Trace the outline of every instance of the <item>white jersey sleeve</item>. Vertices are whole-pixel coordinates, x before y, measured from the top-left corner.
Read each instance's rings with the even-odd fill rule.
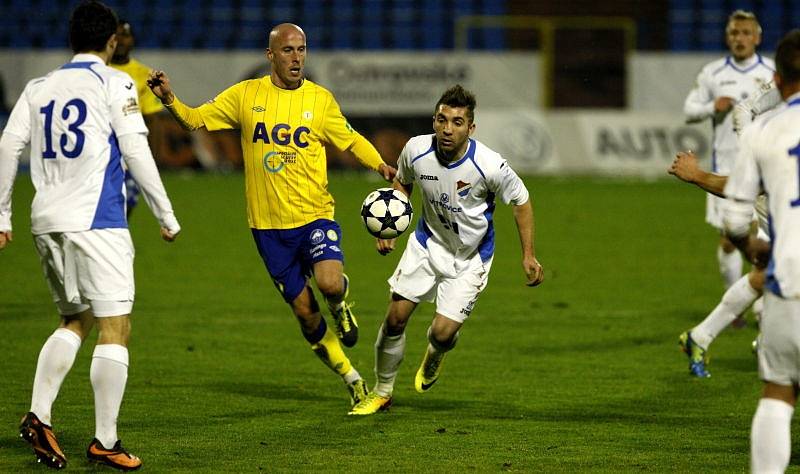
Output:
[[[756,95],[748,99],[737,104],[733,111],[733,127],[735,132],[740,136],[745,126],[751,123],[755,117],[774,108],[783,102],[778,90],[773,81],[762,85]]]
[[[113,70],[116,74],[110,75],[109,80],[110,104],[110,113],[111,123],[115,134],[118,138],[125,135],[135,133],[143,133],[147,135],[148,131],[139,107],[136,86],[133,80],[124,72]]]
[[[709,75],[705,68],[698,73],[693,89],[689,93],[684,102],[684,112],[687,123],[699,122],[713,115],[714,111],[714,98],[710,82]]]
[[[11,214],[12,192],[18,166],[19,158],[25,145],[30,141],[30,116],[28,103],[24,91],[12,111],[6,126],[0,139],[0,231],[12,231]]]
[[[505,204],[518,205],[525,204],[529,198],[529,193],[523,182],[504,159],[496,171],[487,175],[487,182],[489,189],[493,191]]]
[[[413,184],[415,177],[413,166],[411,166],[412,156],[410,156],[412,152],[410,144],[412,142],[407,142],[400,154],[397,163],[397,171],[396,178],[401,184],[406,185]]]

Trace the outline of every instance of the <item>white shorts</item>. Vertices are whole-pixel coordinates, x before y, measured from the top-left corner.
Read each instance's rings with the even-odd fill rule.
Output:
[[[432,241],[428,242],[430,248],[423,248],[413,233],[409,237],[407,245],[394,273],[388,280],[391,291],[415,303],[423,301],[436,302],[436,312],[452,320],[463,323],[471,313],[481,291],[486,287],[492,262],[492,258],[484,262],[478,253],[467,260],[458,261],[451,253],[446,258],[442,255],[432,258],[431,251],[436,252],[435,247],[431,247]],[[445,261],[452,263],[446,269],[440,268]]]
[[[760,378],[766,382],[789,386],[800,383],[800,300],[781,298],[770,292],[764,291],[764,309],[760,322],[761,335],[759,336],[758,357]]]
[[[706,212],[705,221],[712,226],[721,231],[724,229],[723,216],[724,211],[723,207],[726,200],[710,193],[707,193]]]
[[[33,236],[40,259],[43,271],[54,301],[61,315],[67,316],[79,313],[91,308],[95,317],[117,316],[130,314],[133,304],[135,289],[134,285],[133,266],[134,250],[128,229],[98,229],[80,232],[52,233]]]

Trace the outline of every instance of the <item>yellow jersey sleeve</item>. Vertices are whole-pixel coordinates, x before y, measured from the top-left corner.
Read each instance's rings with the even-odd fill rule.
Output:
[[[240,113],[244,92],[248,81],[244,81],[234,85],[223,91],[214,98],[197,108],[201,116],[207,130],[212,131],[218,130],[237,129],[241,128],[240,123]]]
[[[343,115],[338,104],[333,96],[329,94],[329,100],[325,109],[321,133],[323,141],[332,145],[342,152],[348,149],[359,134],[352,128]]]

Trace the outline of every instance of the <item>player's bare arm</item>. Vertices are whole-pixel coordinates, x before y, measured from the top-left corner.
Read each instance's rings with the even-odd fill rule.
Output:
[[[376,239],[376,250],[382,255],[387,255],[395,249],[397,239]],[[392,187],[397,190],[405,194],[410,200],[411,193],[413,189],[413,184],[404,185],[397,180],[393,178],[393,182]],[[396,175],[396,169],[390,167]]]
[[[533,208],[529,199],[526,203],[513,206],[513,212],[519,235],[522,253],[522,266],[527,278],[526,285],[533,287],[538,285],[543,282],[544,277],[543,268],[536,258],[534,246],[534,225]]]
[[[7,245],[7,244],[13,240],[13,235],[11,231],[3,231],[1,232],[0,233],[0,250],[4,249]]]
[[[668,173],[687,183],[693,184],[708,192],[716,195],[720,197],[724,197],[724,188],[727,181],[727,177],[707,172],[701,169],[698,163],[697,157],[690,151],[678,153],[669,168]]]

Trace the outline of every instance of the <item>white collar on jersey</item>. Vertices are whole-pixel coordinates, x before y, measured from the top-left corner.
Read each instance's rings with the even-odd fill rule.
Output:
[[[93,62],[101,64],[105,64],[103,60],[98,56],[94,54],[88,53],[79,53],[75,54],[70,62]]]
[[[731,64],[735,66],[740,69],[746,69],[756,64],[759,60],[759,56],[756,52],[752,56],[742,61],[737,61],[733,56],[729,56]]]

